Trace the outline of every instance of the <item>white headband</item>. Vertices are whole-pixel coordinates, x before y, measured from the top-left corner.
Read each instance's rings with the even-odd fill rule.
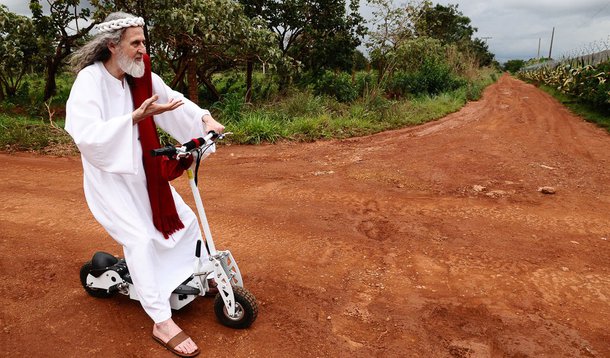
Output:
[[[126,18],[109,21],[98,24],[96,28],[99,33],[115,31],[124,28],[131,27],[144,26],[145,24],[143,17],[134,17],[132,18]]]

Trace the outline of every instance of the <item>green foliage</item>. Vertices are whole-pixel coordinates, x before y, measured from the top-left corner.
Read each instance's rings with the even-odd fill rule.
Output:
[[[283,137],[283,132],[282,125],[271,116],[269,114],[262,112],[252,112],[245,115],[238,125],[229,125],[228,127],[234,134],[232,139],[244,144],[259,144],[263,142],[273,143]]]
[[[367,2],[372,9],[372,13],[373,17],[371,21],[373,26],[373,30],[368,32],[369,40],[367,44],[374,62],[379,62],[384,60],[386,53],[399,46],[405,41],[414,37],[413,34],[412,23],[405,7],[398,6],[391,0],[367,0]],[[378,64],[378,68],[383,67]]]
[[[350,75],[344,72],[334,73],[330,71],[325,71],[324,74],[317,78],[317,80],[314,84],[314,90],[317,95],[327,95],[335,97],[339,102],[351,102],[357,98],[357,92],[356,88],[352,83]]]
[[[369,46],[372,64],[381,74],[383,80],[389,82],[394,93],[398,89],[405,90],[406,76],[414,76],[419,70],[426,58],[437,64],[445,63],[455,75],[468,77],[473,75],[477,68],[493,64],[494,55],[490,53],[484,40],[473,38],[476,28],[472,27],[469,19],[460,12],[457,5],[433,5],[431,1],[412,2],[403,7],[394,5],[391,0],[367,0],[374,7],[373,18],[376,29],[371,32]],[[402,78],[392,78],[396,70]]]
[[[239,93],[233,93],[231,94],[225,95],[221,101],[214,104],[211,109],[213,112],[216,119],[226,124],[226,125],[240,122],[242,118],[242,112],[245,105],[244,101],[244,97]]]
[[[373,71],[369,71],[367,72],[357,72],[355,75],[355,87],[357,92],[360,97],[364,97],[368,96],[372,92],[382,92],[382,90],[380,91],[378,77],[377,72]]]
[[[422,36],[434,38],[439,40],[445,44],[457,43],[470,41],[476,29],[471,26],[471,20],[460,12],[457,5],[450,4],[446,6],[439,4],[433,6],[431,1],[425,1],[417,6],[408,6],[407,10],[413,23],[415,37],[422,37]]]
[[[325,112],[324,99],[320,96],[315,95],[307,90],[302,91],[294,91],[280,101],[277,105],[277,112],[283,114],[289,118],[313,116],[317,116]]]
[[[388,57],[393,61],[395,70],[410,72],[415,72],[420,70],[424,65],[424,61],[436,63],[446,62],[447,53],[446,46],[443,45],[440,40],[427,37],[421,37],[410,40],[404,42],[393,51],[390,52]]]
[[[17,95],[25,75],[29,72],[36,60],[35,56],[38,51],[36,39],[32,34],[34,30],[33,22],[29,18],[9,12],[5,5],[0,5],[0,100]]]
[[[525,61],[523,60],[518,59],[514,59],[512,60],[508,60],[503,66],[504,70],[514,74],[520,71],[525,65]]]
[[[208,88],[206,94],[214,100],[219,100],[218,90],[214,87],[212,78],[215,73],[244,66],[247,62],[264,64],[267,68],[283,64],[281,54],[277,46],[277,37],[260,18],[249,18],[240,4],[232,0],[193,0],[186,2],[178,0],[91,0],[92,4],[101,8],[106,12],[121,10],[127,10],[146,19],[150,51],[158,61],[161,68],[171,69],[174,73],[173,79],[169,82],[173,88],[188,78],[188,97],[192,99],[198,95],[196,77],[203,81]]]
[[[586,65],[574,66],[569,63],[558,64],[554,67],[542,66],[530,71],[521,71],[518,75],[523,79],[532,82],[549,86],[554,88],[561,92],[579,99],[579,101],[587,103],[607,113],[610,113],[610,60],[596,65]]]
[[[74,78],[72,74],[63,73],[57,76],[57,86],[56,95],[52,97],[48,100],[44,102],[45,79],[39,75],[33,74],[25,75],[22,81],[22,85],[14,96],[6,99],[0,103],[0,108],[7,113],[24,113],[33,117],[48,117],[48,110],[47,106],[50,106],[51,110],[62,112],[69,95]]]
[[[433,60],[428,57],[423,59],[420,67],[415,72],[398,72],[389,80],[388,87],[388,92],[391,97],[398,98],[402,97],[408,94],[415,95],[423,95],[421,94],[433,95],[453,90],[465,84],[465,81],[460,79],[454,75],[447,64],[439,60]]]
[[[60,71],[66,58],[71,54],[74,47],[78,46],[96,23],[88,21],[92,11],[87,7],[79,7],[81,0],[56,0],[48,2],[49,6],[49,12],[45,14],[39,0],[30,0],[30,8],[36,29],[35,35],[37,36],[39,55],[45,65],[46,79],[43,100],[46,101],[56,94],[56,76]],[[82,26],[82,22],[88,22],[87,26]]]
[[[586,66],[582,68],[572,69],[571,74],[573,79],[563,86],[566,87],[565,92],[570,93],[579,97],[584,101],[598,108],[603,109],[610,114],[610,61],[593,66]]]
[[[11,116],[0,114],[0,144],[2,150],[19,151],[27,151],[31,150],[40,151],[51,146],[61,145],[71,147],[72,140],[66,132],[58,127],[36,121],[20,116]]]
[[[317,95],[309,91],[298,91],[294,89],[283,97],[278,97],[271,101],[256,105],[245,105],[241,96],[228,94],[212,108],[214,115],[227,126],[227,130],[235,134],[228,139],[233,143],[254,144],[266,142],[273,143],[282,140],[310,141],[328,138],[343,138],[369,134],[385,130],[418,124],[439,118],[460,108],[472,94],[467,93],[482,88],[492,79],[488,72],[474,82],[471,89],[465,86],[455,90],[437,95],[423,95],[407,100],[396,101],[387,99],[380,90],[375,88],[365,91],[365,95],[358,98],[348,104],[341,103],[333,97],[325,95]],[[43,150],[54,143],[72,148],[70,138],[61,130],[39,120],[27,120],[21,117],[0,116],[0,147],[22,150]],[[165,133],[160,133],[162,143],[174,143]],[[361,73],[362,78],[367,78],[367,73]],[[374,82],[374,76],[368,76],[369,80]],[[37,91],[34,85],[31,91]]]
[[[355,50],[353,54],[352,59],[353,64],[352,66],[352,70],[357,71],[363,71],[367,69],[370,65],[369,61],[363,53],[359,50]]]
[[[352,68],[354,52],[366,30],[363,24],[364,20],[358,12],[359,2],[355,0],[350,0],[348,10],[346,10],[346,0],[291,0],[287,1],[265,0],[239,0],[245,7],[246,13],[253,18],[258,17],[262,18],[269,28],[277,34],[278,38],[277,42],[278,48],[286,59],[293,59],[307,71],[311,70],[318,71],[326,69],[339,69],[348,70]],[[285,72],[284,77],[289,75]]]

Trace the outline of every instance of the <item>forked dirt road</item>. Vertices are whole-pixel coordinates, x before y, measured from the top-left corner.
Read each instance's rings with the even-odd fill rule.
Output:
[[[211,298],[200,299],[175,314],[175,319],[201,346],[206,357],[610,357],[610,134],[576,117],[535,87],[505,76],[486,90],[482,99],[441,120],[429,124],[351,140],[254,146],[222,146],[204,165],[204,200],[218,248],[231,249],[244,275],[245,284],[260,302],[259,318],[249,330],[230,330],[216,322]],[[79,157],[59,158],[27,154],[0,155],[0,355],[14,357],[171,357],[150,338],[151,322],[137,303],[122,295],[106,300],[88,297],[78,281],[79,267],[98,249],[121,255],[121,250],[94,221],[85,204],[81,187],[81,166]],[[174,183],[188,199],[184,178]],[[552,186],[556,194],[542,194],[539,187]]]

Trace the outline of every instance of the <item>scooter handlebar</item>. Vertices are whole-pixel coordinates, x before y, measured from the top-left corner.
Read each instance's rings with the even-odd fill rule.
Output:
[[[185,152],[189,152],[202,146],[210,141],[218,138],[219,134],[213,131],[211,131],[204,137],[195,138],[181,145],[181,149]],[[171,145],[169,145],[162,148],[152,150],[151,153],[152,156],[166,156],[171,157],[177,154],[178,151],[176,147]]]
[[[175,155],[177,151],[176,147],[169,145],[162,148],[156,149],[151,150],[151,154],[153,157],[160,156],[164,156],[171,157]]]

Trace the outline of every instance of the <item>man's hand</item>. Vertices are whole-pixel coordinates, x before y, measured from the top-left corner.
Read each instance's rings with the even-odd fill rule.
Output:
[[[225,128],[224,126],[219,123],[210,115],[205,115],[201,118],[204,123],[206,132],[213,131],[217,133],[223,133]]]
[[[179,107],[183,104],[182,100],[177,100],[171,99],[168,103],[164,104],[157,104],[156,102],[158,99],[158,95],[155,94],[143,102],[140,107],[132,112],[133,125],[148,117],[160,114],[169,111],[171,111]]]

